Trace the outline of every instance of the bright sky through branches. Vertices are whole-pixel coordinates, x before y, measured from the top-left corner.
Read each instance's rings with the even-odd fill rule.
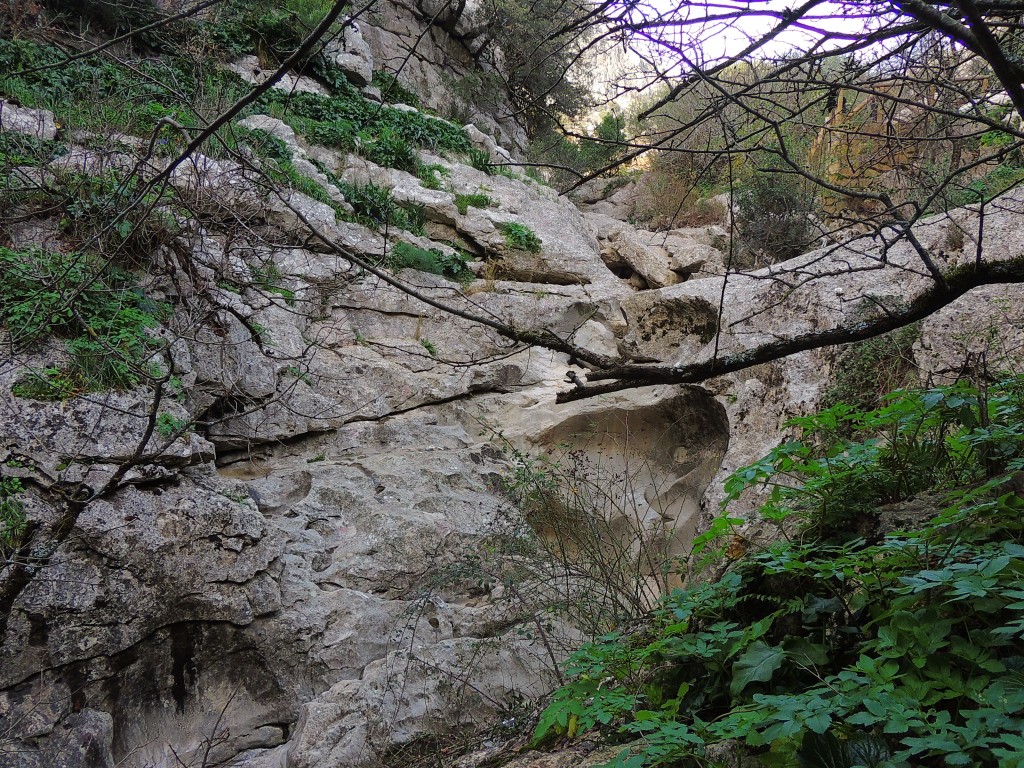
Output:
[[[810,3],[800,4],[783,0],[745,0],[734,2],[681,2],[677,0],[654,0],[649,4],[637,4],[632,16],[646,29],[638,36],[640,41],[647,39],[649,47],[645,53],[656,56],[666,69],[670,66],[677,71],[666,74],[681,74],[687,63],[704,68],[731,56],[739,56],[781,24],[791,9],[809,7]],[[896,12],[887,4],[820,2],[775,37],[757,48],[756,56],[763,58],[787,55],[798,52],[821,51],[840,47],[893,19]]]

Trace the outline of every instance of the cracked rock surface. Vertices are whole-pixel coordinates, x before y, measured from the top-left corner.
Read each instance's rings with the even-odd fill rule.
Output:
[[[814,408],[829,380],[830,355],[806,353],[709,382],[707,388],[662,386],[556,407],[554,395],[588,372],[564,355],[515,345],[486,326],[439,308],[501,321],[524,333],[551,332],[610,359],[652,359],[678,364],[745,349],[760,340],[855,317],[869,296],[901,291],[918,277],[877,278],[870,272],[844,297],[821,280],[784,307],[770,289],[777,269],[829,269],[821,252],[750,276],[730,276],[724,308],[720,233],[714,227],[654,234],[577,207],[530,181],[487,175],[446,158],[426,158],[448,169],[446,190],[425,190],[414,176],[301,142],[268,117],[252,123],[282,134],[296,162],[312,158],[344,179],[386,186],[398,200],[422,209],[424,232],[375,232],[337,215],[338,209],[294,193],[274,198],[233,162],[197,157],[171,183],[210,210],[244,212],[246,226],[236,231],[208,222],[185,222],[185,237],[153,253],[142,290],[174,307],[158,357],[175,381],[157,402],[151,389],[83,393],[58,403],[17,397],[12,390],[22,373],[68,362],[58,343],[19,349],[0,330],[0,461],[3,474],[24,484],[24,511],[34,536],[18,578],[0,577],[0,764],[31,768],[140,768],[224,764],[254,768],[359,768],[378,765],[412,746],[490,724],[514,701],[543,694],[553,683],[552,662],[578,635],[556,622],[538,631],[529,599],[513,601],[499,574],[473,572],[495,531],[521,518],[505,488],[518,466],[511,451],[566,453],[617,478],[602,523],[628,547],[638,534],[672,556],[681,553],[703,518],[717,510],[723,474],[771,448],[786,418]],[[412,294],[347,257],[382,268],[398,241],[451,254],[455,245],[473,254],[474,279],[463,284],[408,268],[398,274]],[[938,376],[955,368],[946,338],[966,322],[953,306],[923,330],[918,350]],[[500,227],[510,221],[529,227],[542,241],[537,254],[510,249]],[[4,130],[46,131],[52,116],[14,111],[4,116]],[[38,220],[17,230],[18,247],[60,239],[51,224]],[[1017,293],[984,293],[1019,336]],[[490,203],[460,214],[454,196],[484,191]],[[1021,252],[1019,231],[1006,227],[998,242],[1009,255]],[[90,167],[89,150],[77,146],[59,161]],[[304,219],[339,247],[299,235]],[[871,252],[837,248],[832,259],[870,260]],[[980,330],[963,344],[979,355]],[[652,601],[662,584],[638,590]]]

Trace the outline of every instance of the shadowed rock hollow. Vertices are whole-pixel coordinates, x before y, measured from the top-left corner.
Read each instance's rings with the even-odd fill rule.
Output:
[[[719,468],[730,438],[724,408],[705,390],[687,387],[666,395],[612,396],[546,429],[537,440],[570,467],[567,482],[590,487],[588,500],[574,511],[599,519],[609,546],[629,552],[642,560],[641,576],[657,577],[668,558],[683,555],[693,536],[705,490]],[[549,526],[544,535],[555,537],[581,523],[570,519]]]

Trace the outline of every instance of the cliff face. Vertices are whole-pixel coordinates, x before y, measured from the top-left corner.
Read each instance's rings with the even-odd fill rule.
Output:
[[[605,529],[621,537],[621,547],[677,552],[727,442],[722,408],[703,390],[674,389],[555,409],[552,398],[572,366],[565,355],[529,349],[442,308],[571,337],[581,346],[616,356],[627,331],[618,303],[635,290],[607,266],[610,236],[553,191],[525,178],[491,175],[464,163],[465,155],[416,153],[431,175],[397,170],[311,140],[277,117],[255,113],[237,122],[237,155],[148,156],[145,142],[123,134],[114,145],[96,130],[61,135],[53,112],[3,101],[3,134],[47,148],[5,168],[41,195],[58,182],[108,195],[105,178],[166,179],[170,189],[158,220],[136,221],[131,260],[112,273],[77,248],[65,222],[16,198],[2,253],[20,288],[5,294],[4,360],[0,370],[2,471],[27,525],[5,542],[2,690],[2,754],[23,766],[169,766],[173,765],[358,766],[400,759],[401,749],[491,723],[504,709],[551,687],[554,663],[579,636],[555,608],[583,587],[578,576],[562,591],[508,489],[528,452],[568,445],[604,472],[628,478],[612,495]],[[85,379],[74,323],[49,324],[30,344],[16,308],[41,300],[64,269],[85,274],[81,310],[105,357],[130,363],[117,386],[97,386]],[[476,143],[477,156],[503,158],[493,139],[407,110],[384,107],[384,119]],[[289,74],[275,92],[306,94],[318,108],[363,109],[361,101],[332,102],[323,84]],[[653,560],[623,575],[640,611],[659,589]],[[252,58],[231,65],[240,78],[259,84],[268,74]],[[516,581],[508,575],[530,545],[537,567]],[[365,197],[380,194],[387,211],[407,218],[372,219]],[[632,228],[618,224],[635,257],[647,252]],[[116,322],[140,330],[117,341],[104,330]],[[701,248],[697,231],[680,235],[678,247]],[[348,58],[359,42],[351,38],[337,66],[363,66]],[[288,185],[267,189],[272,173],[288,173]]]
[[[494,320],[530,335],[551,332],[613,359],[697,360],[805,327],[850,321],[864,308],[853,299],[913,289],[912,273],[869,274],[842,297],[826,282],[791,298],[766,289],[770,273],[723,281],[722,231],[712,226],[655,234],[579,208],[528,178],[487,174],[480,159],[507,155],[485,135],[414,111],[333,98],[323,84],[291,75],[276,86],[293,109],[312,106],[300,120],[273,98],[234,125],[232,153],[157,154],[143,137],[82,128],[60,135],[53,112],[5,99],[0,107],[4,136],[50,148],[4,161],[9,187],[33,193],[4,201],[6,291],[0,367],[0,456],[4,504],[16,505],[25,523],[3,541],[0,763],[95,768],[229,764],[254,768],[331,768],[403,762],[419,746],[451,742],[552,686],[555,663],[581,635],[582,617],[607,622],[605,598],[641,612],[667,585],[660,563],[684,551],[703,514],[715,511],[722,475],[778,439],[780,422],[813,406],[828,378],[829,355],[810,353],[698,387],[658,387],[557,407],[553,397],[588,372],[566,355],[513,343],[486,324]],[[395,5],[332,52],[338,67],[355,72],[395,60],[411,39],[427,38],[408,76],[427,102],[443,108],[446,78],[471,64],[455,55],[457,19],[422,25],[429,9]],[[167,196],[145,199],[163,218],[135,221],[130,262],[92,269],[67,201],[43,196],[59,185],[96,195],[109,177],[165,183]],[[460,146],[441,155],[419,145],[405,171],[386,165],[379,134],[360,136],[357,155],[331,143],[342,120],[312,118],[330,108]],[[93,386],[80,380],[82,316],[102,345],[84,358],[96,371],[103,359],[135,361],[116,386]],[[14,310],[65,290],[79,297],[77,320],[45,319],[45,334]],[[628,565],[611,588],[578,564],[610,552]],[[989,222],[1007,253],[1021,251],[1011,222],[1017,200]],[[97,217],[99,242],[126,246],[105,228],[123,214],[116,206]],[[234,70],[251,83],[266,79],[258,60],[242,60]],[[571,546],[552,559],[542,540],[569,533]],[[877,258],[877,244],[861,243],[836,259]],[[805,270],[824,262],[820,253],[798,263]],[[86,272],[72,287],[62,281],[77,268]]]
[[[484,60],[479,54],[484,36],[500,36],[500,32],[481,25],[479,3],[439,2],[435,0],[397,0],[373,5],[360,28],[379,71],[392,74],[404,85],[416,93],[424,106],[463,123],[473,123],[498,140],[499,144],[518,154],[526,147],[527,137],[501,92],[501,73],[484,68]]]

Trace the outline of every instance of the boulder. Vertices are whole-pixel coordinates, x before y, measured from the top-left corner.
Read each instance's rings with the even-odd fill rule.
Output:
[[[22,107],[5,100],[0,99],[0,132],[8,132],[22,134],[42,140],[53,140],[57,133],[57,125],[53,113],[47,110]]]
[[[257,56],[246,56],[229,64],[227,68],[245,81],[253,85],[261,85],[274,74],[275,70],[264,70]],[[327,95],[329,91],[317,81],[309,77],[296,75],[290,72],[284,72],[271,88],[289,93],[304,92]]]
[[[372,79],[374,68],[374,58],[369,44],[364,40],[361,30],[361,23],[351,19],[346,19],[341,35],[331,40],[325,47],[323,55],[339,69],[351,83],[357,87],[363,87],[369,85]]]

